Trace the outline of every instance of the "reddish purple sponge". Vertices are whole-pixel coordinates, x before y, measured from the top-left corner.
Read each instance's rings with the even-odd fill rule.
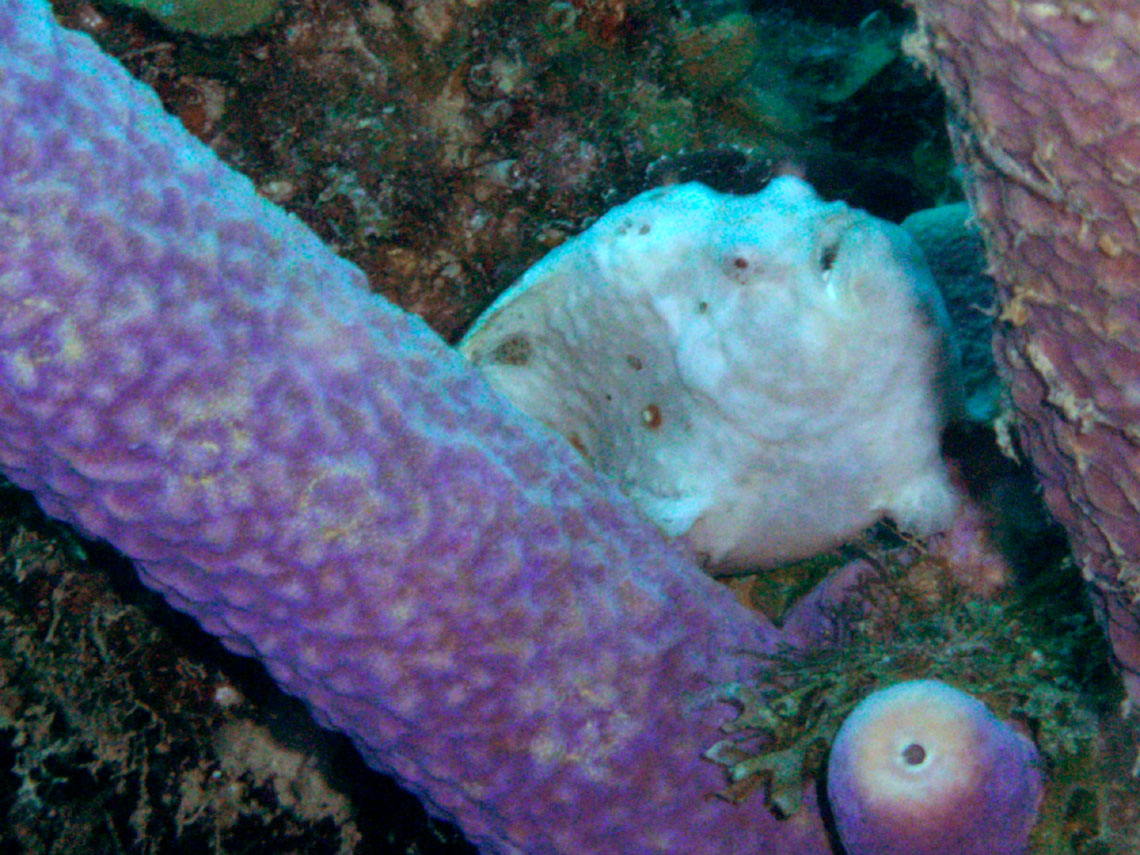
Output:
[[[1133,0],[1099,0],[1095,3],[1012,3],[1007,0],[911,0],[920,21],[914,49],[940,80],[958,117],[951,125],[972,208],[985,229],[991,270],[999,286],[1002,307],[995,350],[1017,411],[1017,431],[1038,472],[1047,504],[1069,533],[1077,560],[1100,606],[1133,703],[1140,702],[1140,494],[1140,164],[1140,6]]]
[[[900,683],[870,695],[846,718],[833,743],[828,772],[828,795],[846,855],[1023,855],[1041,798],[1042,778],[1036,750],[1030,740],[996,718],[980,701],[939,681],[923,680]]]

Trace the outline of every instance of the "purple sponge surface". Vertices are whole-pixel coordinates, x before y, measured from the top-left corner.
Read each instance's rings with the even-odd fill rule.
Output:
[[[903,682],[871,694],[846,718],[833,743],[828,773],[828,794],[846,855],[1025,855],[1041,799],[1042,777],[1037,751],[1029,739],[995,717],[984,704],[965,693],[935,679]]]
[[[779,823],[757,799],[738,807],[710,797],[724,782],[717,768],[699,758],[729,710],[691,705],[690,695],[755,667],[740,651],[770,649],[778,634],[703,575],[639,516],[611,485],[585,470],[568,445],[515,412],[420,322],[369,294],[361,271],[332,255],[300,222],[266,202],[163,112],[157,99],[84,37],[58,28],[44,0],[5,0],[0,18],[0,468],[35,494],[48,512],[111,542],[135,560],[145,580],[235,650],[259,657],[285,690],[305,698],[320,722],[350,735],[373,767],[393,773],[488,851],[540,853],[825,853],[830,851],[815,810]]]
[[[1007,0],[908,0],[916,9],[919,27],[913,43],[943,87],[958,118],[950,124],[971,207],[985,233],[990,269],[997,283],[1001,303],[994,351],[1016,410],[1018,439],[1036,468],[1045,502],[1069,534],[1075,557],[1101,611],[1133,705],[1140,705],[1140,294],[1140,122],[1140,5],[1133,0],[1099,0],[1094,3],[1012,3]]]

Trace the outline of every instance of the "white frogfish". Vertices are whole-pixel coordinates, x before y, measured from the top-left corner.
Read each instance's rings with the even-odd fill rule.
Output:
[[[918,247],[903,229],[840,202],[825,202],[801,179],[784,175],[753,196],[725,195],[695,183],[652,189],[610,212],[532,267],[481,316],[460,345],[461,352],[517,407],[565,436],[593,466],[617,480],[624,492],[668,535],[686,539],[714,573],[740,572],[799,559],[842,543],[885,516],[915,535],[925,536],[949,526],[960,500],[939,450],[941,432],[956,403],[954,352],[944,306]]]

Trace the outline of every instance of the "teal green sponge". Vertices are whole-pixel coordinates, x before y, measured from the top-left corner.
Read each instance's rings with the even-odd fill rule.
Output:
[[[242,34],[268,21],[278,8],[279,0],[115,0],[120,4],[146,12],[168,27],[202,36],[230,36]]]

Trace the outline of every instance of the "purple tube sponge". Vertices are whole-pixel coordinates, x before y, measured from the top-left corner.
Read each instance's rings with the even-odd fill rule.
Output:
[[[846,855],[1023,855],[1041,800],[1042,779],[1037,752],[1030,740],[996,718],[982,702],[937,680],[903,682],[870,695],[846,718],[833,743],[828,771],[828,795]]]
[[[740,807],[709,797],[724,784],[719,769],[699,759],[729,711],[691,703],[710,683],[740,678],[754,666],[743,650],[771,650],[779,634],[700,573],[686,554],[670,546],[610,484],[582,466],[570,445],[520,415],[421,323],[369,293],[361,271],[332,255],[299,221],[270,205],[165,114],[156,98],[82,36],[59,29],[45,0],[5,0],[0,15],[0,468],[53,514],[111,542],[135,560],[145,581],[237,651],[257,656],[286,690],[305,699],[320,722],[350,735],[372,767],[392,773],[490,853],[828,853],[828,843],[817,812],[782,824],[755,801]]]

